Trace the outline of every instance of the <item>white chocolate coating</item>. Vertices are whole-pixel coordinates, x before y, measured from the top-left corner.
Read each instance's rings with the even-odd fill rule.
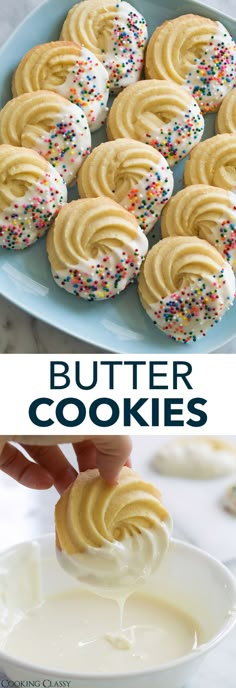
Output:
[[[66,289],[70,293],[87,300],[94,301],[103,300],[114,296],[124,290],[136,277],[140,269],[144,257],[148,249],[148,241],[133,216],[116,203],[107,198],[97,198],[95,199],[84,199],[73,202],[64,208],[48,236],[47,247],[53,275],[57,285]]]
[[[192,236],[174,236],[163,239],[150,250],[142,267],[139,279],[139,295],[143,306],[155,325],[171,338],[183,342],[195,341],[197,337],[204,336],[209,328],[216,324],[233,303],[235,294],[235,277],[231,266],[225,261],[217,250],[206,241]]]
[[[107,128],[109,141],[119,138],[132,138],[150,145],[157,149],[167,160],[171,167],[180,160],[188,155],[192,148],[198,144],[203,134],[204,128],[204,120],[199,107],[197,103],[188,92],[183,90],[181,86],[166,80],[141,80],[136,84],[130,85],[119,94],[113,103],[108,116]]]
[[[93,132],[100,128],[105,121],[107,114],[107,103],[109,95],[108,73],[102,63],[88,50],[82,46],[79,58],[73,68],[68,74],[65,83],[55,87],[55,91],[74,103],[80,106],[85,112],[90,129]]]
[[[93,301],[98,301],[113,297],[126,289],[129,284],[133,282],[138,273],[145,254],[148,248],[147,244],[140,235],[137,241],[130,242],[129,245],[122,247],[122,249],[116,248],[113,251],[108,257],[101,253],[97,255],[96,260],[90,259],[80,259],[75,266],[70,266],[66,269],[58,270],[53,276],[58,286],[65,288],[68,292],[86,300]]]
[[[167,160],[171,167],[182,159],[187,156],[191,149],[201,141],[204,129],[204,121],[199,108],[196,102],[193,100],[187,112],[179,112],[175,118],[166,124],[164,124],[157,129],[151,129],[146,135],[145,142],[157,148]]]
[[[173,190],[173,177],[169,167],[164,158],[163,161],[156,169],[152,169],[149,173],[136,184],[122,200],[122,206],[130,212],[134,214],[141,228],[147,235],[159,219],[163,207],[170,197]]]
[[[125,1],[107,0],[85,0],[84,2],[74,5],[69,12],[62,28],[61,39],[68,40],[81,44],[93,52],[104,65],[108,71],[111,91],[116,92],[132,83],[136,82],[140,77],[143,65],[144,51],[148,36],[146,19],[131,4]]]
[[[206,112],[211,111],[215,111],[229,91],[236,85],[236,44],[227,30],[220,22],[216,22],[217,26],[217,31],[212,35],[210,43],[206,46],[201,57],[195,60],[186,78],[185,88],[187,88],[196,99],[202,111]]]
[[[42,90],[29,93],[25,93],[9,101],[0,112],[0,143],[21,147],[21,146],[33,149],[45,158],[59,172],[68,186],[73,182],[84,158],[91,150],[91,137],[86,116],[81,108],[54,92]]]
[[[147,24],[143,16],[132,6],[123,0],[116,3],[116,13],[113,24],[111,33],[108,40],[107,50],[104,59],[104,64],[109,74],[109,79],[112,91],[117,92],[120,88],[124,88],[133,83],[139,80],[142,71],[144,58],[144,50],[148,39]]]
[[[56,550],[58,560],[63,569],[93,591],[97,592],[111,598],[123,596],[129,594],[146,580],[160,564],[168,548],[172,525],[170,517],[165,521],[160,521],[158,527],[147,529],[143,528],[138,532],[126,533],[122,541],[108,542],[99,548],[89,547],[83,552],[79,554],[70,555],[63,551]]]
[[[136,217],[139,225],[146,234],[152,229],[159,217],[164,206],[172,194],[173,188],[173,174],[165,158],[153,147],[132,139],[122,139],[106,142],[95,148],[82,166],[78,178],[78,185],[80,197],[92,197],[107,196],[113,199]]]
[[[49,161],[57,170],[64,180],[67,185],[71,185],[75,179],[85,156],[88,155],[91,149],[91,137],[86,117],[82,109],[72,103],[68,103],[68,107],[61,111],[60,115],[51,131],[48,135],[44,134],[36,140],[34,147],[35,150]]]
[[[161,303],[150,304],[147,310],[147,313],[157,327],[174,339],[182,342],[194,341],[198,338],[205,335],[208,329],[220,321],[225,312],[232,306],[235,293],[235,282],[233,272],[229,265],[225,265],[224,269],[217,275],[213,276],[209,281],[196,279],[191,286],[176,292],[162,299]],[[194,307],[196,293],[199,293],[199,288],[201,293],[201,301],[207,303],[205,307],[200,303]],[[217,301],[214,299],[213,306],[209,305],[209,299],[217,290]],[[191,316],[187,315],[191,312]]]
[[[44,161],[43,170],[41,163],[42,158],[34,152],[24,148],[19,149],[11,146],[3,146],[1,148],[3,158],[0,162],[1,171],[5,164],[5,174],[9,176],[10,183],[0,184],[0,246],[5,249],[23,249],[32,244],[44,234],[58,213],[60,209],[67,201],[67,191],[65,183],[60,175],[50,164]],[[6,157],[4,163],[4,151],[6,151]]]
[[[70,485],[60,498],[55,508],[55,521],[57,554],[59,561],[63,568],[82,583],[91,588],[114,598],[128,595],[138,585],[146,580],[161,562],[168,549],[172,526],[172,522],[168,512],[161,502],[160,493],[154,485],[146,482],[128,467],[122,467],[118,483],[112,486],[107,484],[100,476],[97,468],[79,475],[75,482]]]

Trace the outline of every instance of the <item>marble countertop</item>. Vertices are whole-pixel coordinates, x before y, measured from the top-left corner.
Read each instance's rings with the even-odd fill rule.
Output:
[[[50,352],[59,353],[62,351],[65,353],[92,353],[102,351],[89,345],[46,324],[39,320],[32,317],[10,303],[4,298],[0,296],[0,353],[52,353]],[[0,44],[2,44],[27,13],[40,4],[41,0],[8,0],[5,3],[1,0]],[[235,0],[208,0],[207,4],[222,10],[236,17],[236,7]],[[236,338],[227,345],[218,350],[217,353],[236,353]]]
[[[218,550],[212,548],[211,540],[213,536],[214,522],[214,517],[204,503],[200,501],[201,509],[196,503],[196,497],[200,482],[202,491],[209,489],[209,482],[214,483],[219,491],[224,487],[221,480],[202,482],[188,481],[188,489],[184,496],[180,485],[180,481],[176,479],[160,478],[153,469],[153,457],[159,444],[164,438],[151,438],[137,437],[132,439],[134,444],[133,459],[133,466],[140,474],[158,484],[165,497],[165,501],[174,517],[174,535],[208,551],[219,556],[224,547],[223,541],[230,535],[225,524],[225,530],[218,529],[217,538],[217,544]],[[54,505],[58,497],[54,489],[42,492],[30,490],[21,486],[0,472],[0,551],[18,542],[36,537],[53,531],[54,527],[53,514]],[[236,661],[235,657],[236,637],[236,627],[227,638],[206,658],[199,671],[192,680],[185,688],[236,688]],[[231,560],[226,562],[236,577],[236,539],[233,545],[231,552]],[[71,447],[68,445],[63,448],[71,462],[75,464]],[[188,512],[187,523],[183,522],[183,500]],[[236,520],[231,516],[232,522],[236,528]],[[209,499],[214,501],[213,497],[209,494]],[[0,688],[2,678],[0,673]]]

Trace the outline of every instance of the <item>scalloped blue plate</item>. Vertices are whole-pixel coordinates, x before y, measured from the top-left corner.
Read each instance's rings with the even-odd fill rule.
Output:
[[[45,249],[45,239],[41,239],[35,245],[24,251],[12,252],[0,249],[0,293],[8,299],[32,315],[76,337],[96,346],[112,351],[126,353],[207,353],[223,345],[236,335],[236,304],[206,336],[195,343],[184,345],[170,340],[155,327],[144,311],[139,301],[136,286],[132,285],[127,291],[114,299],[100,303],[88,303],[78,299],[58,288],[53,280]],[[11,77],[22,56],[32,47],[37,44],[57,39],[63,22],[68,11],[74,4],[74,0],[48,0],[29,15],[0,50],[0,108],[11,98]],[[189,12],[200,14],[223,22],[236,40],[236,20],[200,3],[189,0],[177,2],[173,0],[146,0],[143,7],[143,0],[131,0],[132,4],[140,11],[144,13],[148,22],[150,35],[156,26],[165,20]],[[184,162],[178,164],[174,171],[176,193],[182,186],[183,168]],[[204,138],[214,135],[214,115],[207,115]],[[105,140],[105,130],[101,129],[93,135],[93,146]],[[71,190],[70,198],[76,198],[76,190]],[[159,236],[158,223],[155,230],[157,240]]]

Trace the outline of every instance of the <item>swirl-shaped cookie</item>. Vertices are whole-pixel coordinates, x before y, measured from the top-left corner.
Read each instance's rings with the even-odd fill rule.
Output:
[[[120,474],[118,483],[113,486],[109,485],[101,478],[97,469],[82,472],[63,494],[55,507],[56,540],[60,563],[73,575],[86,582],[98,586],[120,587],[130,585],[145,577],[154,570],[167,549],[171,527],[171,520],[167,511],[160,500],[160,493],[154,485],[146,482],[129,468],[124,467]]]
[[[23,249],[33,243],[44,234],[57,214],[60,208],[67,200],[67,191],[66,186],[61,176],[44,158],[34,151],[23,147],[19,148],[8,145],[0,145],[0,247],[10,249]]]
[[[57,218],[47,238],[47,248],[53,276],[57,284],[76,296],[92,301],[103,300],[114,296],[124,290],[135,278],[139,271],[143,259],[148,249],[148,241],[133,215],[109,198],[101,197],[93,199],[83,199],[72,202],[64,207]]]
[[[146,53],[145,66],[145,71],[147,78],[166,79],[185,87],[197,101],[203,113],[217,110],[223,98],[236,83],[236,46],[234,41],[223,25],[208,18],[192,14],[187,14],[165,22],[155,30],[149,42]]]
[[[216,133],[221,134],[228,133],[232,133],[236,134],[236,88],[233,88],[224,99],[221,105],[217,115],[215,125]]]
[[[201,142],[190,154],[190,156],[185,165],[184,174],[184,181],[185,185],[200,184],[207,184],[223,188],[233,192],[236,191],[236,133],[234,134],[220,134],[211,138]]]
[[[157,221],[165,204],[170,197],[173,190],[173,175],[164,157],[152,147],[130,139],[117,139],[116,141],[106,142],[95,148],[81,167],[78,182],[80,197],[88,197],[107,196],[119,203],[136,217],[140,227],[147,234]]]
[[[139,282],[139,294],[141,302],[147,313],[155,325],[174,340],[184,342],[195,341],[197,337],[204,336],[207,330],[220,320],[233,303],[235,292],[235,278],[231,267],[214,247],[204,240],[194,237],[175,236],[163,239],[149,251],[140,273]]]
[[[72,183],[85,156],[91,151],[91,137],[86,116],[81,108],[55,93],[41,90],[31,93],[27,93],[9,101],[0,112],[0,144],[4,143],[16,146],[22,146],[34,149],[56,168],[67,184]]]
[[[236,194],[221,188],[207,185],[202,185],[196,184],[185,188],[178,192],[170,201],[164,209],[161,219],[161,231],[163,237],[179,235],[186,236],[196,236],[210,242],[236,270]]]
[[[102,62],[108,71],[110,85],[113,92],[137,81],[140,77],[143,65],[144,51],[148,36],[147,31],[147,24],[143,16],[131,5],[126,1],[106,0],[85,0],[78,4],[74,5],[68,14],[62,29],[61,38],[79,43],[95,54],[98,59]]]
[[[108,72],[96,56],[84,47],[69,41],[56,41],[39,45],[31,49],[22,59],[17,68],[13,77],[12,88],[14,96],[41,90],[53,91],[64,97],[84,110],[91,131],[95,131],[104,123],[107,113],[107,104],[109,93]]]
[[[190,94],[179,86],[167,81],[150,80],[141,81],[134,85],[129,86],[117,96],[112,105],[107,122],[108,139],[131,138],[144,142],[158,149],[167,160],[171,167],[181,159],[188,155],[190,151],[201,139],[204,128],[204,121],[197,104]]]

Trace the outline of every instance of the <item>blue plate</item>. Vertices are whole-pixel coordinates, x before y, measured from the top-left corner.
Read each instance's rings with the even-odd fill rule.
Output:
[[[156,328],[146,314],[139,301],[136,286],[132,285],[127,291],[114,299],[100,303],[88,303],[78,299],[58,288],[53,280],[45,249],[45,239],[41,239],[33,246],[24,251],[10,252],[0,249],[0,293],[8,299],[29,313],[76,337],[95,345],[111,351],[133,353],[204,353],[212,351],[225,343],[236,334],[236,303],[219,324],[214,327],[205,338],[188,345],[177,343],[169,339]],[[0,108],[11,98],[11,80],[13,72],[23,55],[36,44],[58,39],[62,25],[68,11],[74,4],[74,0],[48,0],[27,17],[1,49],[0,54]],[[236,40],[236,21],[202,4],[189,0],[178,2],[176,8],[176,0],[146,0],[131,0],[132,4],[141,12],[143,11],[148,22],[150,35],[156,26],[165,20],[190,12],[201,14],[223,22]],[[178,164],[174,172],[176,193],[182,186],[184,162]],[[214,115],[208,115],[206,118],[205,139],[214,134]],[[105,140],[105,130],[101,130],[93,135],[93,146]],[[155,231],[157,239],[161,233],[157,223]],[[76,198],[76,189],[70,192],[70,198]]]

